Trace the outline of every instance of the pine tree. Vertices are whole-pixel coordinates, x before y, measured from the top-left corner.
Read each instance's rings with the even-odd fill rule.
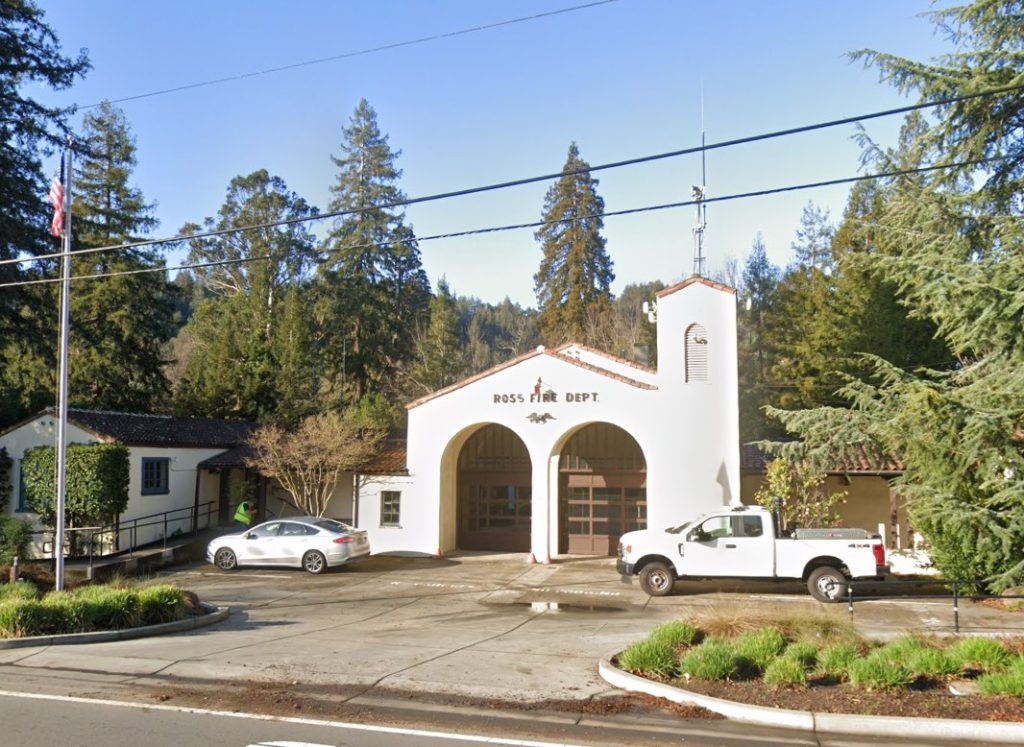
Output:
[[[163,267],[164,263],[156,252],[141,247],[108,252],[86,253],[72,259],[73,275],[110,274],[114,276],[75,283],[72,289],[69,352],[69,399],[73,405],[117,411],[149,412],[166,407],[170,387],[164,374],[163,346],[172,336],[177,291],[162,272],[116,275]],[[140,191],[129,184],[136,161],[136,146],[124,114],[106,102],[84,117],[83,134],[73,188],[74,250],[113,246],[138,241],[157,226],[152,204],[146,204]]]
[[[828,211],[815,206],[811,201],[803,209],[799,228],[797,230],[796,239],[792,244],[796,264],[828,273],[833,267],[831,243],[834,230],[830,223]]]
[[[316,241],[304,222],[191,240],[190,262],[230,262],[200,269],[196,276],[212,297],[200,302],[181,335],[188,340],[189,359],[182,365],[174,409],[187,414],[294,422],[311,412],[319,385],[319,371],[314,360],[320,343],[311,305],[302,289],[317,256]],[[203,224],[207,230],[276,223],[310,217],[318,212],[295,193],[289,191],[284,181],[261,170],[232,179],[216,221],[208,217]],[[183,233],[197,233],[199,225],[184,226]]]
[[[741,440],[745,442],[755,438],[765,437],[775,431],[761,408],[771,400],[767,377],[772,362],[769,331],[776,304],[781,271],[768,260],[766,246],[760,233],[756,237],[743,270],[742,279],[745,290],[744,297],[738,299],[738,346],[740,418]]]
[[[356,107],[348,127],[344,128],[340,156],[331,158],[339,170],[329,211],[352,211],[337,220],[327,240],[329,261],[320,278],[321,312],[332,335],[327,345],[334,351],[345,350],[344,356],[335,356],[335,361],[344,361],[344,370],[336,370],[332,374],[339,402],[357,401],[369,391],[393,387],[395,370],[412,357],[412,332],[426,315],[430,297],[430,288],[412,228],[406,225],[403,210],[393,206],[406,198],[397,185],[402,173],[395,165],[401,151],[391,151],[387,136],[380,133],[375,110],[363,98]]]
[[[57,37],[44,21],[44,13],[32,0],[6,0],[0,4],[0,188],[0,259],[13,259],[23,254],[38,255],[59,250],[58,241],[49,237],[48,227],[51,211],[45,199],[51,176],[43,175],[41,159],[64,145],[70,109],[46,106],[30,94],[40,85],[56,90],[66,89],[90,68],[84,51],[76,58],[63,56]],[[55,379],[52,350],[58,320],[50,292],[37,286],[5,287],[0,295],[0,393],[0,428],[51,402]],[[0,264],[0,283],[36,279],[56,271],[56,263]]]
[[[542,336],[546,344],[556,344],[570,339],[590,343],[598,342],[587,338],[588,321],[593,315],[606,309],[611,300],[610,286],[614,278],[612,262],[605,249],[605,240],[602,236],[604,201],[596,192],[598,181],[589,174],[589,164],[581,159],[576,144],[571,143],[562,176],[546,193],[542,218],[546,224],[534,233],[542,248],[543,257],[538,271],[534,278]]]
[[[929,64],[875,52],[858,54],[904,92],[916,92],[926,101],[1018,85],[1012,90],[940,107],[934,125],[920,132],[913,147],[930,162],[962,165],[932,174],[894,180],[877,223],[878,252],[872,257],[871,268],[894,285],[914,317],[930,320],[959,362],[958,368],[905,371],[880,358],[871,359],[872,376],[851,381],[844,392],[854,407],[779,414],[789,428],[805,437],[807,457],[821,460],[855,446],[901,455],[907,470],[895,487],[909,498],[913,525],[930,541],[934,563],[950,578],[987,578],[995,590],[1024,582],[1024,335],[1024,223],[1019,195],[1024,191],[1024,141],[1019,137],[1024,101],[1024,28],[1019,1],[979,0],[970,5],[933,13],[934,21],[949,32],[956,51]],[[876,153],[877,167],[890,167],[892,161]]]
[[[463,339],[461,318],[456,300],[452,295],[446,280],[442,278],[438,282],[436,293],[430,302],[428,323],[419,330],[414,339],[415,357],[409,368],[407,378],[414,397],[422,396],[458,382],[469,374],[469,360]]]

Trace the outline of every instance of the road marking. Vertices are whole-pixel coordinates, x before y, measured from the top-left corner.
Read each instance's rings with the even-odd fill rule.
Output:
[[[406,736],[452,740],[482,744],[505,745],[512,747],[586,747],[567,743],[545,742],[530,740],[509,739],[436,731],[383,726],[337,721],[224,711],[162,704],[140,703],[102,699],[0,690],[0,697],[4,697],[118,707],[147,711],[161,711],[293,724]]]
[[[257,744],[252,744],[246,746],[248,747],[335,747],[331,745],[325,745],[305,742],[285,741],[275,741],[273,742],[261,742]]]

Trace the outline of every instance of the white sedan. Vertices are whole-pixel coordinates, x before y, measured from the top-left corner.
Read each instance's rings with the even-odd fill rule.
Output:
[[[265,522],[243,532],[223,536],[209,542],[205,559],[226,572],[242,565],[255,565],[300,567],[311,573],[321,573],[327,569],[369,555],[370,549],[366,532],[332,519],[303,516],[299,516]]]

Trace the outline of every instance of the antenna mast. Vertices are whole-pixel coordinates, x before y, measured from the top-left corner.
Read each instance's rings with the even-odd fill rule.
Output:
[[[706,261],[704,253],[704,235],[707,224],[706,217],[706,156],[705,145],[703,83],[701,89],[701,141],[702,179],[700,185],[694,185],[692,189],[693,199],[696,204],[696,222],[693,228],[694,244],[694,254],[693,275],[704,276],[706,272]]]

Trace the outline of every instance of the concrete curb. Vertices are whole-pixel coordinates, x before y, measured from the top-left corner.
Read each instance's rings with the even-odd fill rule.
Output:
[[[632,692],[640,692],[681,704],[696,705],[741,722],[815,732],[865,736],[905,736],[912,733],[916,736],[940,739],[960,739],[978,742],[1024,742],[1024,723],[995,722],[820,713],[771,708],[744,704],[695,693],[673,686],[645,679],[619,669],[604,658],[599,663],[599,672],[602,678],[615,687]]]
[[[230,607],[218,607],[205,603],[199,603],[206,610],[207,614],[161,624],[115,630],[9,639],[0,639],[0,650],[28,647],[92,643],[134,639],[186,631],[201,628],[221,621],[227,618],[230,613]]]

